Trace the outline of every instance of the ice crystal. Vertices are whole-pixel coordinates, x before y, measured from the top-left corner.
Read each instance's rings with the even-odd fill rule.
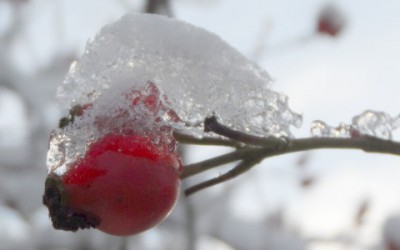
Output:
[[[328,125],[324,122],[318,120],[313,122],[311,126],[311,132],[313,136],[324,137],[353,137],[361,135],[368,135],[378,137],[384,139],[392,139],[392,134],[394,130],[400,127],[400,116],[393,117],[386,113],[377,111],[367,110],[361,114],[353,117],[351,124],[347,124],[341,123],[338,127],[333,127]]]
[[[374,136],[386,139],[391,139],[393,130],[397,129],[400,125],[400,116],[393,117],[388,114],[384,112],[380,112],[368,110],[357,116],[352,119],[352,125],[357,128],[360,133]]]
[[[311,132],[313,136],[322,137],[349,137],[351,132],[351,126],[343,123],[336,127],[328,126],[325,122],[317,120],[312,123],[311,128]]]

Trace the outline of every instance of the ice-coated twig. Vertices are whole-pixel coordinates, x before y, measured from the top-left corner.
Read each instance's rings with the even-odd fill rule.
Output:
[[[240,131],[236,131],[218,123],[215,117],[205,119],[205,130],[214,132],[214,133],[225,136],[232,140],[236,140],[242,142],[248,141],[248,144],[239,148],[232,152],[196,163],[185,166],[184,170],[181,176],[182,179],[190,177],[225,164],[237,161],[241,161],[237,166],[230,171],[220,176],[191,187],[186,190],[186,195],[192,194],[207,187],[229,180],[239,175],[247,170],[245,166],[253,166],[259,162],[269,157],[291,153],[319,149],[356,149],[371,153],[376,153],[396,155],[400,155],[400,143],[395,141],[380,138],[367,135],[360,135],[356,137],[342,138],[329,137],[291,138],[286,138],[286,142],[284,147],[282,147],[282,140],[278,138],[274,138],[280,140],[281,144],[271,144],[268,137],[264,138],[246,134]],[[221,143],[218,138],[217,145]]]

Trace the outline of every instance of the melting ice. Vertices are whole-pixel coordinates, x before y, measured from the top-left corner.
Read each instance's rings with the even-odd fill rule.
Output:
[[[173,121],[167,112],[159,112],[157,121],[166,123],[176,129],[180,129],[197,136],[202,136],[202,120],[212,114],[217,115],[220,121],[231,128],[258,135],[291,136],[290,126],[301,126],[301,116],[289,109],[287,95],[273,91],[270,87],[270,77],[265,71],[249,60],[217,36],[203,29],[184,22],[156,15],[144,14],[128,14],[115,23],[105,26],[92,42],[88,43],[82,56],[72,64],[64,83],[59,87],[57,96],[66,109],[76,105],[93,105],[88,111],[71,125],[62,130],[55,131],[56,134],[61,134],[71,142],[69,146],[77,146],[78,150],[63,150],[75,154],[67,157],[77,157],[85,152],[85,148],[76,144],[86,145],[108,131],[99,131],[94,124],[99,117],[109,116],[108,122],[118,126],[118,116],[114,114],[127,107],[126,98],[121,98],[124,92],[142,88],[149,82],[154,83],[160,92],[160,97],[163,101],[164,111],[171,110],[180,118],[179,122]],[[141,127],[143,131],[151,129],[152,121],[143,121],[140,109],[129,114],[133,121],[132,126]],[[48,154],[60,158],[59,153]],[[64,143],[57,139],[54,143]]]
[[[118,21],[103,28],[93,41],[87,45],[85,52],[78,61],[74,63],[65,81],[58,91],[58,96],[68,107],[75,103],[91,103],[99,96],[106,93],[109,88],[127,88],[150,81],[156,83],[159,88],[168,98],[171,106],[181,118],[191,124],[201,123],[208,114],[216,113],[223,123],[237,129],[260,135],[290,135],[289,127],[294,124],[298,125],[301,120],[300,116],[289,109],[285,95],[272,91],[269,85],[271,79],[266,72],[250,61],[216,35],[205,30],[183,22],[161,16],[145,14],[128,14]]]

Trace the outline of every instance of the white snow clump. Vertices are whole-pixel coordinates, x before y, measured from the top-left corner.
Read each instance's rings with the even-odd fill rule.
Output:
[[[135,134],[143,134],[151,138],[155,145],[167,145],[171,151],[176,150],[175,140],[172,136],[172,130],[177,129],[196,136],[203,136],[203,121],[207,116],[216,115],[221,123],[234,129],[261,136],[291,136],[290,125],[301,126],[301,116],[291,111],[288,106],[288,98],[283,94],[272,91],[269,86],[270,80],[268,74],[214,34],[184,22],[156,15],[144,14],[128,14],[115,23],[105,26],[92,42],[88,43],[85,51],[79,60],[73,63],[65,80],[58,90],[58,98],[70,112],[69,117],[64,118],[63,125],[52,133],[47,161],[49,171],[62,175],[78,159],[83,157],[90,144],[109,133],[126,135]]]
[[[216,114],[222,123],[232,128],[257,135],[292,136],[289,127],[294,124],[298,128],[301,124],[301,116],[291,111],[288,106],[288,98],[283,94],[272,91],[269,85],[271,79],[266,72],[250,61],[216,35],[187,23],[157,15],[145,14],[127,14],[115,23],[105,26],[92,42],[88,43],[85,52],[78,61],[73,63],[64,83],[58,90],[58,97],[67,108],[77,104],[93,103],[99,96],[106,95],[105,102],[109,105],[120,105],[121,97],[112,94],[119,93],[136,86],[142,86],[149,81],[154,83],[167,99],[171,109],[175,111],[183,123],[172,124],[175,128],[182,129],[199,137],[203,134],[200,129],[205,117]],[[110,93],[110,89],[120,89]]]

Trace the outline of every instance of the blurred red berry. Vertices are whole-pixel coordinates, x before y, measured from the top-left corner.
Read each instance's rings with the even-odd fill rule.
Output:
[[[342,31],[345,26],[345,18],[343,14],[339,9],[334,6],[329,4],[323,7],[319,15],[318,20],[317,26],[316,28],[318,33],[325,34],[335,37],[336,36]]]
[[[170,152],[167,147],[154,145],[149,138],[135,135],[128,136],[124,135],[107,135],[91,145],[84,158],[74,163],[64,176],[58,177],[53,174],[48,177],[43,203],[49,207],[51,217],[55,228],[73,231],[92,227],[113,235],[130,235],[142,232],[160,223],[171,211],[177,200],[180,184],[179,175],[182,167],[179,155],[175,152]]]

